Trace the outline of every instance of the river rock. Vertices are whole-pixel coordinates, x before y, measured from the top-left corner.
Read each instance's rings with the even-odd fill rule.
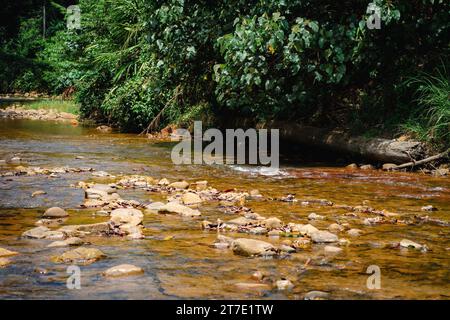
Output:
[[[308,219],[311,220],[323,220],[324,218],[324,216],[316,214],[317,213],[312,213],[308,215]]]
[[[338,247],[332,246],[325,246],[324,248],[324,252],[328,254],[335,254],[339,253],[343,251],[344,250]]]
[[[283,222],[279,219],[275,217],[271,217],[266,219],[261,222],[264,224],[266,228],[270,229],[274,229],[279,228],[283,226]]]
[[[154,202],[146,206],[146,208],[145,212],[148,213],[158,213],[159,210],[165,206],[165,204],[161,202]]]
[[[29,230],[24,232],[21,237],[36,239],[45,239],[60,240],[65,238],[65,234],[63,232],[57,231],[52,231],[46,227],[42,226],[41,226]]]
[[[251,224],[255,223],[255,220],[249,219],[245,217],[239,217],[234,219],[233,219],[227,222],[227,224],[232,225],[242,226]]]
[[[68,213],[64,210],[62,208],[56,207],[51,207],[44,212],[43,217],[46,218],[58,218],[67,217],[68,215]]]
[[[198,205],[198,204],[202,203],[202,201],[200,197],[197,194],[190,192],[183,194],[181,199],[183,204],[188,205]]]
[[[121,265],[115,266],[108,269],[104,272],[104,275],[108,277],[119,277],[137,275],[144,273],[144,271],[142,268],[129,264],[123,264]]]
[[[158,185],[162,186],[166,186],[170,184],[170,181],[168,179],[164,178],[163,178],[158,181]]]
[[[390,163],[386,163],[382,165],[382,170],[389,171],[394,170],[397,166],[396,164]]]
[[[58,256],[52,258],[53,261],[57,263],[72,263],[85,265],[90,264],[106,256],[101,250],[94,248],[78,247],[78,248],[64,252],[62,255]]]
[[[271,244],[263,241],[243,238],[239,238],[232,242],[232,249],[235,254],[246,256],[268,256],[275,255],[276,251],[275,247]]]
[[[279,291],[291,290],[294,286],[292,282],[291,281],[286,279],[284,279],[276,281],[276,286]]]
[[[319,230],[315,227],[310,224],[305,225],[299,224],[294,224],[296,225],[292,225],[292,231],[301,233],[302,235],[306,235],[310,236],[314,233],[318,232]]]
[[[101,125],[96,128],[97,131],[103,133],[110,133],[112,132],[112,128],[108,126],[104,125]]]
[[[39,195],[45,195],[46,193],[45,191],[39,190],[34,192],[33,192],[31,196],[34,197],[38,196]]]
[[[376,169],[371,165],[369,164],[365,165],[360,166],[360,169],[363,170],[372,170]]]
[[[400,246],[406,248],[412,248],[420,250],[424,248],[424,246],[412,241],[407,239],[404,239],[400,241]]]
[[[339,224],[335,223],[334,223],[332,224],[328,227],[329,232],[330,231],[331,232],[342,232],[344,229],[345,231],[345,227]]]
[[[304,297],[304,300],[324,300],[329,298],[330,294],[326,292],[320,291],[311,291],[307,293],[306,293]]]
[[[80,225],[70,225],[64,226],[58,229],[58,231],[63,232],[66,234],[70,237],[78,237],[83,236],[88,234],[93,235],[106,235],[110,233],[111,225],[107,222],[104,222],[100,223]]]
[[[357,237],[361,235],[362,231],[363,230],[357,229],[351,229],[347,231],[347,234],[352,237]]]
[[[7,258],[0,258],[0,268],[3,268],[7,266],[11,263],[11,260]]]
[[[348,165],[345,167],[348,169],[358,169],[358,165],[355,163],[353,163]]]
[[[423,211],[437,211],[438,209],[431,205],[426,205],[428,206],[424,206],[420,209]]]
[[[175,202],[169,202],[158,210],[159,213],[175,213],[185,217],[192,217],[199,216],[201,215],[200,211],[196,210],[197,209],[192,209],[188,207]]]
[[[248,232],[251,234],[258,235],[260,235],[268,233],[268,230],[266,228],[258,226],[258,227],[251,228]]]
[[[202,191],[207,189],[208,183],[207,181],[198,181],[193,185],[195,185],[195,189],[198,191]]]
[[[46,247],[55,247],[74,246],[81,245],[84,243],[83,240],[77,237],[71,237],[67,239],[62,241],[56,241],[51,243]]]
[[[311,234],[311,238],[314,243],[329,243],[336,242],[338,241],[338,237],[334,234],[327,231],[318,231]]]
[[[143,214],[140,210],[132,208],[119,208],[121,209],[116,209],[112,211],[110,217],[110,221],[115,225],[121,225],[128,224],[134,226],[136,226],[142,223],[144,215]]]
[[[284,252],[291,253],[295,252],[296,250],[296,249],[288,245],[283,244],[279,246],[279,250]]]
[[[177,181],[179,182],[174,182],[168,185],[169,187],[177,189],[187,189],[189,187],[189,183],[185,181]]]
[[[1,248],[0,249],[0,257],[6,257],[13,256],[18,254],[18,252],[11,251],[7,249]]]

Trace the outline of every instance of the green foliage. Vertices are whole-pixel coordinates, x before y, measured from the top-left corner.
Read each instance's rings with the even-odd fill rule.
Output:
[[[433,110],[429,101],[413,101],[413,88],[402,85],[405,78],[432,70],[439,62],[448,60],[450,25],[448,19],[449,3],[441,0],[373,0],[381,9],[381,30],[369,30],[366,25],[369,1],[351,0],[343,2],[331,0],[226,0],[163,0],[80,0],[82,30],[70,31],[65,28],[64,13],[65,1],[60,0],[47,9],[52,13],[46,40],[40,37],[40,12],[23,20],[17,37],[1,44],[1,63],[12,71],[0,75],[0,90],[15,88],[22,90],[38,89],[58,93],[74,85],[82,116],[115,125],[126,131],[141,131],[157,116],[160,128],[171,122],[187,123],[205,113],[213,113],[216,118],[245,116],[256,120],[283,119],[321,126],[355,128],[362,132],[385,131],[396,126],[411,114],[418,102]],[[439,111],[430,111],[421,117],[438,125],[439,130],[444,129]],[[442,136],[443,132],[434,130],[426,133]]]
[[[414,115],[403,127],[407,130],[414,134],[420,139],[431,143],[439,148],[445,149],[450,147],[450,78],[445,69],[441,72],[437,71],[437,75],[425,74],[410,79],[405,83],[416,88],[417,102],[419,108]]]

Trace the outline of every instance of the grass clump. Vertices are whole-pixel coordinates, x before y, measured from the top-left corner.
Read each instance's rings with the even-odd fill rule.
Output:
[[[29,109],[38,109],[53,110],[56,112],[64,112],[74,114],[79,114],[79,105],[75,102],[71,100],[41,100],[23,104],[23,107]]]

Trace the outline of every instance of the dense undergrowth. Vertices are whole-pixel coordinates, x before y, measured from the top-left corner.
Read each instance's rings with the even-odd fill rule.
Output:
[[[47,3],[47,38],[42,37],[42,8],[39,1],[28,0],[15,26],[11,21],[2,27],[0,90],[4,92],[38,90],[57,94],[74,87],[82,116],[120,127],[124,131],[142,131],[156,117],[153,130],[175,121],[187,126],[194,118],[220,122],[223,117],[244,117],[260,121],[278,119],[325,127],[341,127],[358,134],[390,136],[407,132],[441,149],[449,146],[449,77],[448,73],[450,24],[448,2],[437,0],[373,0],[381,9],[381,29],[368,29],[366,22],[372,12],[367,12],[369,1],[351,0],[342,2],[329,0],[189,1],[105,0],[56,1]],[[76,2],[81,7],[81,30],[67,30],[65,23],[65,7]]]

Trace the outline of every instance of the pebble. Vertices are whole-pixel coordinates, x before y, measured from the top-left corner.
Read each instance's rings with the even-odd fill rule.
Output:
[[[435,211],[439,210],[435,207],[431,205],[426,205],[428,206],[424,206],[420,209],[423,211]]]

